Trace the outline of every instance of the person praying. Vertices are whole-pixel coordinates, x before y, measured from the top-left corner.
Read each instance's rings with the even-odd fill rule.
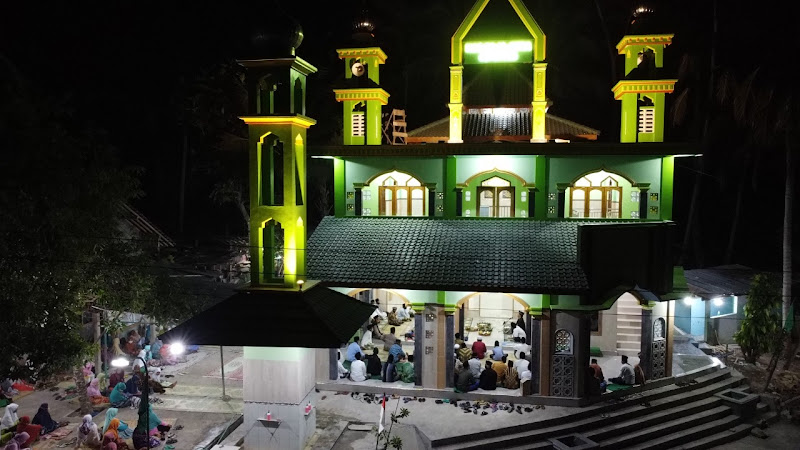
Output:
[[[507,358],[505,354],[500,361],[492,361],[492,368],[497,374],[497,381],[498,385],[502,385],[507,375],[508,367],[507,362],[506,364]]]
[[[398,379],[403,382],[408,383],[415,383],[415,373],[413,364],[409,360],[410,356],[402,355],[399,361],[395,366]]]
[[[487,360],[485,366],[485,370],[480,374],[479,383],[479,387],[484,390],[495,390],[497,386],[497,374],[492,368],[493,364],[492,361]]]
[[[359,336],[355,336],[352,341],[348,346],[346,350],[345,362],[344,363],[345,368],[349,368],[349,367],[355,359],[355,355],[361,352],[361,348],[359,344]]]
[[[492,352],[492,360],[496,361],[500,361],[503,358],[504,354],[502,347],[500,345],[499,341],[495,341],[494,346]]]
[[[350,369],[350,380],[357,382],[362,382],[366,380],[370,376],[368,376],[366,364],[362,360],[362,354],[359,352],[355,354],[354,360],[351,364]]]
[[[410,321],[411,320],[411,316],[410,311],[407,307],[405,303],[401,304],[401,308],[398,312],[398,319],[404,322],[406,321]]]
[[[514,342],[521,343],[525,343],[526,341],[526,334],[523,328],[515,325],[512,331],[512,337],[514,341]]]
[[[402,349],[402,344],[400,339],[396,339],[395,343],[389,350],[390,355],[394,356],[395,361],[399,361],[400,356],[404,356],[405,354],[403,350]]]
[[[48,403],[42,403],[39,408],[32,421],[32,424],[42,426],[41,434],[44,435],[56,430],[59,426],[59,423],[53,420],[49,412],[49,407]]]
[[[385,351],[389,351],[389,350],[394,344],[397,340],[395,333],[396,330],[395,327],[391,327],[389,333],[384,335],[383,339],[384,343],[383,348]]]
[[[628,359],[627,355],[622,355],[621,358],[622,365],[620,369],[620,373],[618,377],[610,378],[609,382],[616,384],[623,385],[635,385],[635,375],[633,367],[628,363]]]
[[[373,338],[373,325],[368,325],[367,329],[363,334],[361,338],[361,348],[365,350],[372,349],[374,347]]]
[[[367,373],[372,377],[380,377],[382,367],[382,363],[379,357],[379,348],[373,348],[373,354],[366,356],[366,361]]]
[[[508,361],[507,364],[508,367],[505,375],[503,383],[503,387],[510,389],[519,389],[520,385],[520,378],[519,374],[517,370],[514,366],[514,361]]]
[[[375,309],[371,315],[370,316],[371,320],[378,316],[380,322],[380,320],[386,320],[388,315],[384,312],[380,310],[379,301],[380,300],[372,300],[371,304]]]
[[[478,359],[483,359],[486,353],[487,349],[486,345],[482,342],[482,337],[479,336],[476,342],[473,343],[472,348],[472,352],[476,355]]]
[[[398,317],[397,307],[393,307],[391,312],[388,313],[388,322],[390,325],[397,326],[402,325],[403,321]]]
[[[77,439],[75,443],[75,449],[79,448],[84,445],[93,448],[99,447],[101,443],[101,439],[98,427],[94,422],[91,415],[88,414],[83,416],[82,423],[77,428]]]

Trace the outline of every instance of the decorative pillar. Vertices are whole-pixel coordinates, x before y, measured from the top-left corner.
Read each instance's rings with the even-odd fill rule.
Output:
[[[639,209],[638,213],[641,220],[646,220],[648,213],[648,196],[650,185],[650,183],[638,183],[633,186],[638,187],[640,191],[639,196]]]
[[[530,218],[536,218],[536,203],[537,205],[536,197],[536,193],[537,189],[533,188],[528,188],[528,192],[527,196],[528,202],[528,207],[527,216]]]
[[[414,307],[415,314],[414,319],[415,340],[414,343],[414,355],[415,385],[422,386],[424,358],[424,322],[424,307]]]
[[[245,447],[250,448],[274,448],[302,450],[308,440],[316,430],[316,408],[312,409],[310,414],[306,415],[304,409],[307,404],[316,405],[315,380],[315,349],[262,347],[244,347],[244,379],[243,392],[245,400],[243,408],[244,424],[249,430],[245,437]],[[279,425],[275,422],[267,423],[263,421],[269,411],[274,421],[280,421]]]
[[[529,326],[531,338],[529,342],[531,346],[529,358],[530,362],[529,366],[532,376],[531,382],[533,393],[537,393],[541,392],[540,387],[541,358],[542,340],[542,323],[541,316],[537,317],[531,317],[529,313],[528,317],[531,319]]]
[[[355,206],[355,216],[362,216],[363,204],[362,196],[362,192],[363,184],[358,183],[354,186],[355,196],[354,200]]]
[[[565,191],[571,185],[568,183],[557,183],[558,198],[557,211],[557,218],[565,218],[566,198]]]
[[[455,343],[455,324],[454,315],[455,309],[446,307],[445,310],[445,340],[444,351],[445,371],[445,386],[449,388],[454,386],[454,368],[453,351]]]
[[[545,93],[546,63],[533,63],[533,73],[534,83],[532,107],[532,132],[531,143],[539,143],[547,141],[545,128],[547,103]]]
[[[450,66],[450,94],[448,106],[450,110],[450,124],[449,143],[463,143],[462,134],[463,106],[462,90],[463,76],[463,65]]]
[[[332,348],[329,351],[329,380],[338,380],[338,362],[337,355],[338,349]]]
[[[539,394],[546,396],[550,395],[551,356],[551,320],[553,313],[548,310],[542,313],[540,320],[540,341],[538,359],[539,357]]]
[[[425,186],[428,190],[428,216],[433,218],[436,214],[436,183],[425,183]]]
[[[463,214],[463,188],[459,187],[455,189],[456,195],[456,212],[455,210],[456,217],[461,217]]]
[[[639,364],[648,380],[653,378],[652,363],[652,348],[654,343],[652,310],[646,305],[642,305],[640,333],[641,333],[639,359]]]

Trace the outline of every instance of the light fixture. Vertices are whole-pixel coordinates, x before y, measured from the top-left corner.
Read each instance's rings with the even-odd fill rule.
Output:
[[[114,367],[120,368],[127,367],[130,363],[127,358],[120,357],[116,358],[111,361],[111,365]]]
[[[184,353],[185,351],[185,347],[183,343],[177,342],[170,345],[170,353],[173,355],[180,355]]]
[[[724,305],[724,301],[723,299],[718,297],[718,298],[713,299],[713,301],[714,305],[719,307]]]
[[[305,280],[299,279],[301,280],[297,280],[297,282],[296,282],[300,291],[302,291],[303,286],[305,282],[303,281]]]
[[[692,297],[685,297],[683,300],[684,304],[688,305],[692,305],[694,301],[694,298]]]

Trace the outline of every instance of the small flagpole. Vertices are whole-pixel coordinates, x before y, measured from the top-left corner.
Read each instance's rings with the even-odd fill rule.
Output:
[[[381,401],[381,422],[379,422],[379,427],[378,425],[379,430],[376,434],[376,441],[375,450],[378,450],[380,436],[381,430],[380,431],[381,426],[380,426],[385,415],[385,400],[386,396],[384,391]]]

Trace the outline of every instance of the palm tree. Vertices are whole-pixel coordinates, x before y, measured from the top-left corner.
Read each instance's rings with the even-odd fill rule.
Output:
[[[782,253],[782,322],[786,328],[791,322],[792,306],[792,254],[793,194],[796,187],[796,154],[800,114],[800,95],[786,68],[778,67],[768,61],[756,68],[735,88],[732,105],[732,111],[737,122],[745,127],[753,137],[755,142],[761,142],[763,147],[781,148],[785,154],[784,211]],[[790,366],[798,347],[798,323],[795,321],[788,343],[784,371]]]

